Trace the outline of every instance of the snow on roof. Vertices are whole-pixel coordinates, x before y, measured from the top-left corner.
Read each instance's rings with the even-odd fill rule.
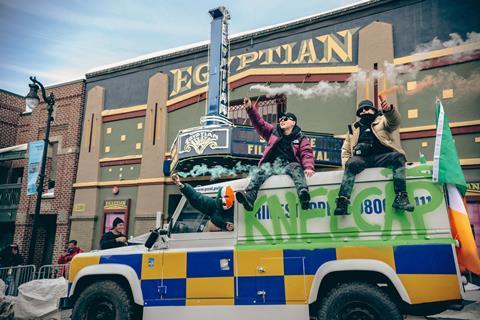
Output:
[[[46,85],[45,87],[46,89],[50,89],[54,87],[70,84],[78,82],[85,80],[85,77],[77,77],[72,79],[63,81],[50,84]]]
[[[94,73],[125,65],[133,64],[134,63],[143,61],[164,56],[167,56],[174,53],[185,51],[199,47],[209,44],[209,40],[195,43],[174,48],[167,49],[143,55],[129,59],[99,67],[94,68],[88,71],[87,74]]]
[[[285,27],[310,20],[335,14],[348,9],[352,9],[360,5],[382,1],[380,0],[360,0],[360,1],[323,12],[303,17],[285,22],[238,33],[229,36],[229,40],[239,39],[248,36],[255,35],[262,32],[272,31],[279,28]],[[206,46],[211,42],[209,41],[202,41],[200,42],[163,50],[143,55],[106,65],[93,68],[93,69],[88,70],[87,74],[91,74],[109,70],[115,68],[138,63],[156,58],[166,57],[178,53]]]

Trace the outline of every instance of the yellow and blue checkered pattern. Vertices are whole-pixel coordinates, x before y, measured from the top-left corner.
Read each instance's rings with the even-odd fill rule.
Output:
[[[404,285],[413,304],[457,299],[461,298],[453,250],[453,246],[448,244],[433,244],[429,245],[407,245],[376,247],[361,247],[357,246],[308,250],[279,249],[271,250],[235,250],[176,252],[152,252],[143,254],[119,255],[80,258],[75,260],[70,273],[70,283],[74,278],[76,273],[86,265],[116,263],[128,265],[136,272],[141,284],[145,306],[219,305],[293,304],[303,304],[307,303],[315,273],[321,265],[329,261],[345,259],[372,259],[382,261],[392,267]],[[227,261],[228,265],[221,267],[220,260]],[[258,294],[259,291],[266,291],[264,296]]]

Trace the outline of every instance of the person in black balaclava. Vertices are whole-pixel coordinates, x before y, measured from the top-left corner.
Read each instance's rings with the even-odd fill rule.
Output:
[[[400,144],[399,138],[394,134],[400,124],[400,114],[393,105],[390,105],[380,97],[381,107],[384,114],[380,113],[376,106],[369,100],[364,100],[359,103],[356,114],[360,119],[352,125],[349,125],[349,131],[342,147],[342,163],[345,168],[344,174],[337,201],[337,205],[335,211],[335,215],[343,215],[348,214],[348,207],[356,175],[363,171],[365,168],[380,167],[391,167],[393,171],[394,190],[396,195],[392,206],[398,210],[414,211],[414,207],[409,202],[408,195],[406,191],[405,170],[405,153]]]

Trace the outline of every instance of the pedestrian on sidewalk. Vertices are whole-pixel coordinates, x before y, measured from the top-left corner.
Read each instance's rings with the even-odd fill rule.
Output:
[[[123,233],[125,229],[124,221],[120,217],[116,217],[113,222],[111,231],[104,234],[101,239],[100,244],[101,249],[108,249],[126,246],[128,245],[127,238]]]
[[[63,254],[58,258],[58,264],[67,264],[72,260],[74,256],[84,251],[82,248],[77,245],[77,241],[75,240],[70,240],[68,243],[67,248]]]

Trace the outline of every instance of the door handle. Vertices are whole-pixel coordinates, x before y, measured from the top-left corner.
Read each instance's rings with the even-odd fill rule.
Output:
[[[257,269],[258,272],[261,273],[265,273],[266,271],[266,269],[262,266],[258,266]]]
[[[163,285],[159,285],[158,287],[157,285],[157,290],[160,296],[161,297],[165,296],[167,293],[167,286]]]
[[[229,264],[231,260],[227,258],[223,259],[220,259],[220,269],[224,271],[230,270],[230,266]]]
[[[266,291],[264,290],[259,290],[258,292],[257,290],[257,295],[262,297],[263,301],[263,303],[265,303],[266,297]]]

